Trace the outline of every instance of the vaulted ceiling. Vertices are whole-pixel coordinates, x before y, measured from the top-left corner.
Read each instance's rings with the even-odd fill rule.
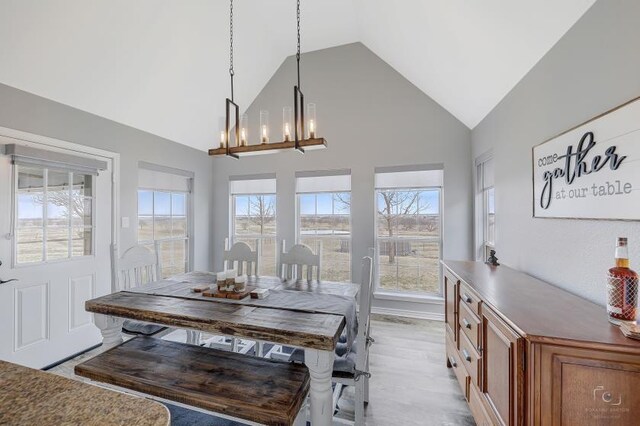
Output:
[[[219,117],[223,115],[224,99],[229,93],[228,66],[228,1],[217,0],[0,0],[0,82],[152,133],[203,150],[215,144]],[[302,0],[303,52],[360,41],[415,85],[471,128],[480,122],[596,0],[482,0]],[[295,53],[295,0],[234,0],[236,97],[241,106],[248,106],[287,56]]]

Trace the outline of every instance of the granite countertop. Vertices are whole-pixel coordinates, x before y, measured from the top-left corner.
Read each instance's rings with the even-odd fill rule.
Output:
[[[159,403],[143,398],[118,392],[33,369],[6,362],[0,360],[0,424],[23,425],[114,425],[167,426],[170,421],[170,415],[166,407]]]

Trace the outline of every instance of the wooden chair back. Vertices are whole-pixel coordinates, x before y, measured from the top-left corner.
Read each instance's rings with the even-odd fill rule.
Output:
[[[112,244],[112,274],[114,281],[114,290],[125,290],[152,282],[156,281],[162,278],[158,243],[156,242],[153,250],[145,246],[139,245],[134,246],[125,251],[123,255],[119,258],[117,245]]]
[[[259,272],[260,244],[260,240],[256,240],[256,250],[252,251],[250,246],[244,242],[237,242],[229,249],[229,241],[228,237],[225,241],[225,250],[223,255],[224,265],[224,269],[237,269],[238,274],[241,275],[245,274],[258,276]]]
[[[315,255],[309,246],[302,244],[297,244],[292,247],[289,252],[285,252],[285,242],[284,239],[281,243],[278,266],[280,278],[302,280],[305,267],[306,269],[306,278],[309,282],[314,279],[314,269],[315,271],[315,279],[319,281],[321,270],[321,245],[318,249],[318,253]]]
[[[370,326],[371,308],[373,296],[373,257],[367,256],[362,259],[361,288],[359,294],[358,329],[356,341],[356,370],[361,371],[368,371],[367,359],[368,355],[368,348],[370,340]]]

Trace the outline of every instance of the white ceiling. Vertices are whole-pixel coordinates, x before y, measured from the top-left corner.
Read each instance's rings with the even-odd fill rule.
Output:
[[[217,0],[0,0],[0,82],[164,137],[203,150],[215,144],[219,117],[223,115],[224,99],[229,93],[228,68],[228,1]],[[471,128],[478,124],[596,0],[482,0],[302,0],[303,51],[308,51],[360,41],[423,91]],[[236,0],[234,4],[236,98],[241,106],[248,106],[287,56],[295,53],[295,0]]]

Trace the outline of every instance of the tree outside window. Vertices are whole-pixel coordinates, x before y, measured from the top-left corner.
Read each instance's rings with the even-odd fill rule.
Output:
[[[260,246],[260,275],[276,276],[276,195],[272,194],[232,195],[233,209],[232,232],[232,243],[245,242],[255,251],[257,242]]]
[[[422,293],[440,293],[440,273],[441,243],[440,226],[441,222],[440,207],[440,188],[420,188],[418,189],[392,189],[378,190],[376,195],[377,211],[378,288],[383,291],[396,291]]]

